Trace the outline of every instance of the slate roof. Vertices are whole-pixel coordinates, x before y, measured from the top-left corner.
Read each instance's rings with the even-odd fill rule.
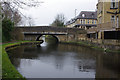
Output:
[[[77,19],[97,19],[97,10],[96,12],[88,11],[82,11],[77,17]],[[83,15],[84,13],[84,17]]]
[[[73,23],[78,19],[96,19],[97,21],[97,11],[81,11],[79,15],[76,17],[67,22],[66,21],[66,25],[72,24]],[[82,16],[84,13],[84,17]]]
[[[68,25],[73,23],[77,20],[74,18],[69,21],[65,23],[67,24],[65,25]]]

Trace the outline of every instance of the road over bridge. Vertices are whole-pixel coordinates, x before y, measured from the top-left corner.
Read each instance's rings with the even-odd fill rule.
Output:
[[[20,26],[16,27],[16,28],[21,30],[24,35],[24,40],[39,40],[39,38],[43,35],[51,35],[57,38],[58,38],[59,41],[74,41],[82,39],[84,39],[86,35],[86,31],[84,29],[74,28],[62,28],[58,27],[46,26],[31,26],[33,27],[29,26]]]

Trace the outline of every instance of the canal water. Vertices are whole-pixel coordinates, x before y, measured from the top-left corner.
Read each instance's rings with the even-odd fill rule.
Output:
[[[24,77],[29,78],[120,78],[120,54],[112,53],[108,53],[102,52],[85,47],[75,45],[67,44],[52,44],[45,42],[43,44],[39,45],[26,45],[15,48],[8,51],[8,54],[12,63],[16,68]]]

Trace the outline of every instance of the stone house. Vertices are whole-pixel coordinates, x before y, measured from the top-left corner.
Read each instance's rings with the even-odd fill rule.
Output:
[[[97,25],[97,12],[89,11],[82,11],[78,16],[73,19],[72,19],[66,23],[66,27],[71,27],[85,29],[86,30],[90,28],[98,26]]]
[[[103,39],[120,39],[120,1],[118,0],[98,0],[97,9],[97,17],[98,23],[96,28],[92,28],[86,31],[89,33],[87,34],[88,36],[88,38]]]
[[[86,30],[93,27],[97,27],[97,12],[89,11],[83,11],[77,16],[76,21],[76,25],[73,27],[85,29]]]

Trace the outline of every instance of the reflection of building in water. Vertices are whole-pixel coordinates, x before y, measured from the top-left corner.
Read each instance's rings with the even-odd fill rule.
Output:
[[[120,54],[116,53],[118,54],[113,53],[115,54],[109,54],[111,53],[104,55],[106,54],[98,54],[97,58],[96,69],[96,78],[120,78],[120,57],[119,59],[120,55]]]
[[[96,67],[96,63],[95,60],[91,59],[87,59],[87,60],[82,59],[78,61],[74,61],[77,63],[78,68],[80,72],[95,72]]]

